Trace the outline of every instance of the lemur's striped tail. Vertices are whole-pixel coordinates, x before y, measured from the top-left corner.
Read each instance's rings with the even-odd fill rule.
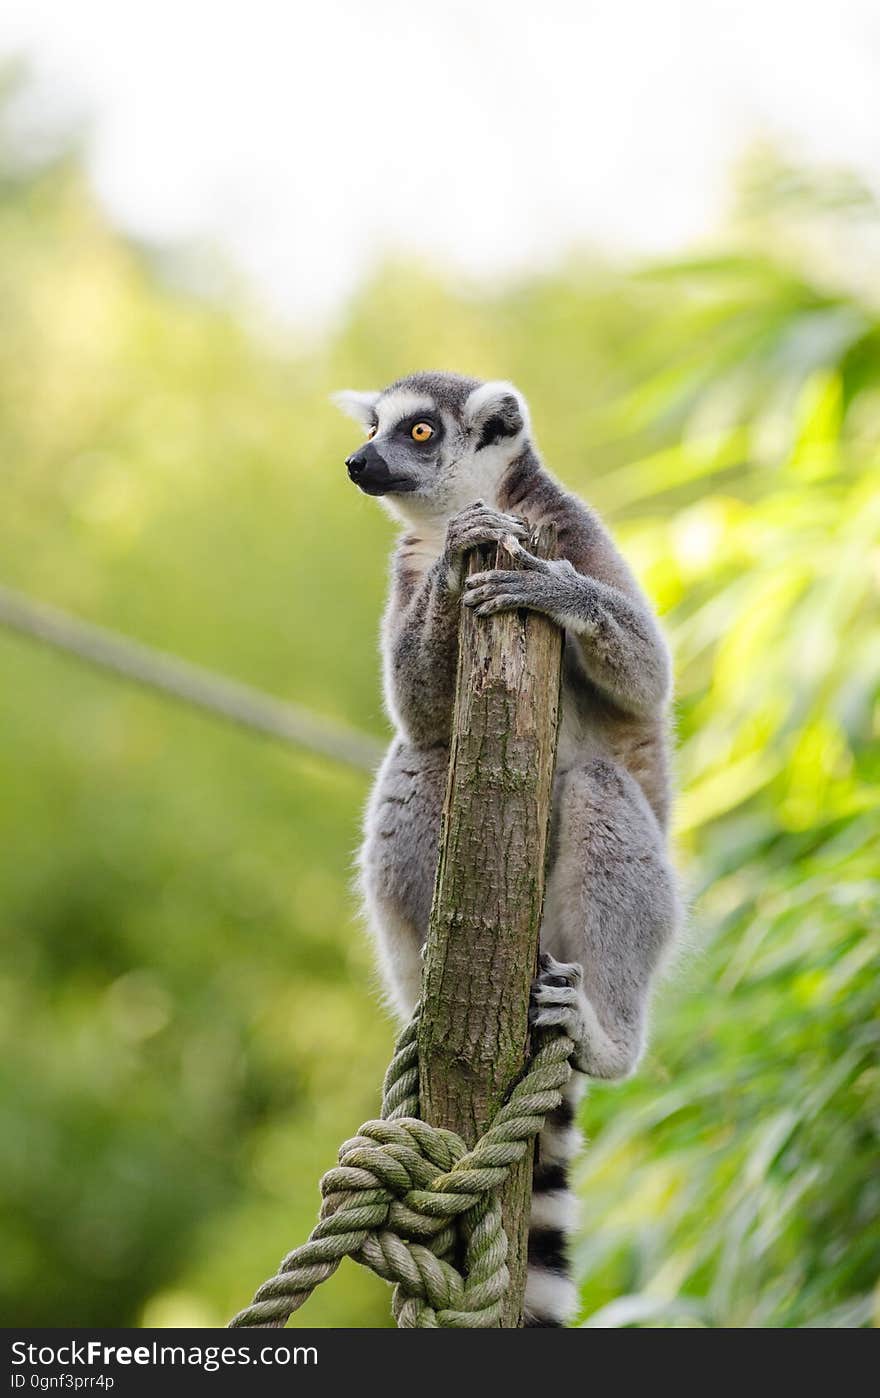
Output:
[[[533,1188],[528,1238],[528,1266],[525,1296],[525,1324],[529,1327],[558,1327],[564,1325],[574,1316],[578,1296],[569,1267],[568,1243],[576,1221],[576,1201],[568,1186],[569,1166],[581,1143],[581,1135],[575,1123],[576,1108],[583,1094],[586,1080],[580,1073],[573,1073],[560,1104],[548,1117],[538,1140],[537,1155],[533,1173]]]

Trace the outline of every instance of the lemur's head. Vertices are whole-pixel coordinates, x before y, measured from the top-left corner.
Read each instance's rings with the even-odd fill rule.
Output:
[[[485,382],[445,372],[421,372],[402,378],[380,392],[343,391],[335,395],[335,403],[367,429],[367,441],[345,460],[351,480],[367,494],[383,497],[394,513],[407,520],[448,517],[479,498],[492,501],[506,469],[525,447],[529,436],[528,410],[522,396],[511,384],[499,381]]]

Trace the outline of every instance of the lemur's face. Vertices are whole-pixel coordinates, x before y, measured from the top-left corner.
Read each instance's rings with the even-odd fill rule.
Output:
[[[528,431],[525,403],[511,384],[485,383],[451,374],[426,373],[412,375],[377,393],[344,392],[336,395],[336,402],[367,429],[367,440],[345,460],[350,479],[366,494],[383,497],[394,512],[405,519],[450,515],[479,498],[491,500],[506,468],[522,448]]]

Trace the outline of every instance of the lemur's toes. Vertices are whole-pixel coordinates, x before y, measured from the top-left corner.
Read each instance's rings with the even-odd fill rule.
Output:
[[[567,963],[559,961],[546,951],[539,955],[538,975],[532,985],[529,1013],[529,1025],[534,1028],[559,1028],[576,1043],[583,1038],[583,1013],[581,987],[583,969],[579,963]]]
[[[539,981],[534,983],[532,991],[531,1002],[533,1006],[544,1007],[551,1007],[575,1004],[579,995],[576,988],[569,985],[556,983],[547,983]]]
[[[539,958],[538,975],[532,985],[529,1015],[529,1022],[534,1027],[560,1027],[573,1035],[580,1020],[579,990],[583,969],[576,963],[562,963],[547,953],[542,953]]]
[[[557,1007],[533,1008],[529,1014],[529,1026],[534,1029],[560,1028],[574,1039],[578,1031],[579,1019],[576,1008],[572,1006],[559,1006]]]
[[[539,974],[535,983],[547,986],[569,986],[575,988],[579,987],[583,978],[583,969],[580,963],[566,963],[559,961],[547,952],[540,952],[539,957]]]

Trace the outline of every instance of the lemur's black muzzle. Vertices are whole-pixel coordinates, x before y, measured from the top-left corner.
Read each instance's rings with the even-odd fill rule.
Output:
[[[388,493],[403,493],[413,489],[413,482],[405,477],[393,476],[385,460],[373,444],[368,442],[347,458],[345,463],[351,480],[364,492],[372,496],[379,496]]]

